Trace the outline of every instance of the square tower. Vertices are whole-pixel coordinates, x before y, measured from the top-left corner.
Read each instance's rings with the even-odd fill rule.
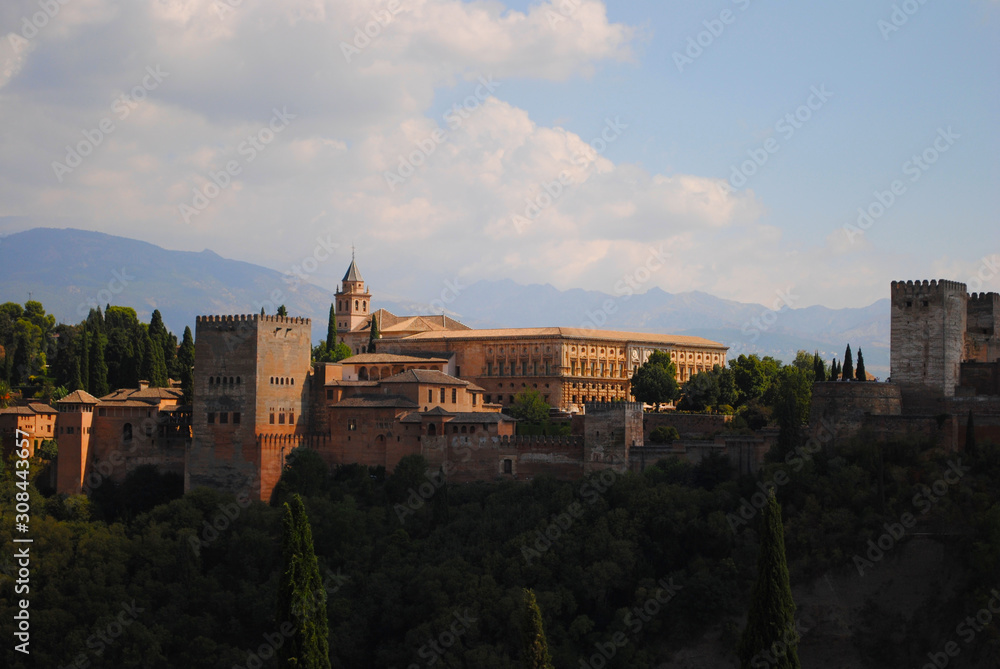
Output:
[[[964,283],[943,280],[891,282],[891,348],[890,365],[891,381],[902,385],[919,386],[947,396],[954,396],[964,352],[968,307],[968,294]]]
[[[241,315],[237,316],[203,316],[196,319],[195,365],[193,387],[192,439],[187,458],[185,489],[204,486],[249,493],[254,499],[267,499],[271,491],[261,488],[261,472],[273,469],[275,463],[267,462],[260,442],[265,438],[302,436],[308,432],[311,329],[310,319],[277,316]]]

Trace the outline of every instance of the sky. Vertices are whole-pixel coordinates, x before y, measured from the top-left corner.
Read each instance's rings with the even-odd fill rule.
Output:
[[[891,280],[946,278],[966,282],[971,290],[1000,290],[1000,38],[1000,3],[996,0],[878,0],[808,3],[787,0],[486,2],[447,0],[167,0],[140,2],[101,0],[3,0],[0,17],[0,235],[40,225],[89,229],[145,240],[171,249],[203,251],[296,273],[333,292],[355,249],[358,265],[377,297],[424,300],[482,278],[616,292],[624,279],[671,292],[704,291],[722,298],[765,304],[863,306],[888,295]]]

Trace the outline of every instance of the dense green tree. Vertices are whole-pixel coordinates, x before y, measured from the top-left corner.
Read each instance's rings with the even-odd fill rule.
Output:
[[[181,343],[177,353],[177,364],[179,368],[179,378],[186,403],[191,403],[193,395],[193,367],[195,360],[195,345],[190,327],[186,326],[184,330]]]
[[[81,384],[80,389],[89,392],[91,387],[90,380],[91,365],[90,361],[91,343],[91,336],[89,332],[87,322],[83,322],[81,336],[79,337],[76,355],[79,361],[80,377]]]
[[[859,348],[857,355],[857,364],[856,368],[855,375],[856,380],[861,381],[867,381],[867,376],[865,368],[864,361],[861,348]]]
[[[850,345],[848,344],[845,352],[845,356],[841,374],[841,379],[847,381],[853,380],[854,373],[853,364],[853,358]]]
[[[27,318],[21,318],[14,325],[12,384],[19,384],[27,383],[30,376],[38,375],[44,373],[46,363],[44,334],[42,328]]]
[[[381,337],[379,329],[379,324],[374,314],[373,314],[370,321],[369,336],[369,341],[367,349],[367,353],[376,353],[376,341]]]
[[[652,444],[666,444],[680,438],[680,436],[676,428],[672,426],[662,426],[662,425],[653,429],[650,433],[649,439]]]
[[[526,625],[525,637],[524,664],[525,669],[554,669],[543,627],[542,617],[533,589],[523,588]]]
[[[814,382],[822,383],[826,381],[826,372],[825,365],[817,350],[813,358],[813,364]]]
[[[150,387],[166,387],[168,383],[167,373],[167,369],[163,359],[163,349],[158,343],[154,342],[152,337],[147,333],[144,338],[144,346],[142,366],[140,372],[140,378],[148,381]]]
[[[161,314],[158,309],[153,311],[148,328],[148,333],[153,342],[161,348],[163,361],[169,377],[179,378],[180,370],[179,366],[176,361],[177,345],[177,340],[176,336],[169,332],[163,323]]]
[[[281,317],[287,317],[287,311],[286,307],[283,304],[279,306],[277,311],[277,315]]]
[[[105,357],[105,336],[96,331],[91,339],[89,383],[88,392],[98,398],[108,394],[110,392],[108,379],[108,368]]]
[[[327,336],[325,341],[327,349],[332,352],[336,348],[338,334],[336,318],[335,305],[331,302],[328,318],[328,323]]]
[[[802,436],[802,427],[808,420],[811,401],[812,383],[807,372],[797,367],[787,366],[782,369],[779,377],[776,400],[773,410],[773,417],[778,424],[780,430],[778,440],[777,456],[782,459],[789,452],[801,444]]]
[[[767,404],[769,399],[768,395],[776,378],[781,363],[770,357],[760,358],[755,354],[747,355],[741,354],[738,358],[729,362],[732,371],[737,392],[737,406],[741,406],[759,398]]]
[[[290,622],[295,626],[292,634],[277,650],[278,666],[284,668],[309,669],[330,669],[329,632],[326,603],[326,593],[314,550],[312,532],[301,496],[293,495],[290,501],[284,504],[282,543],[282,564],[277,597],[277,621],[279,625]]]
[[[669,354],[661,351],[654,351],[650,356],[647,361],[636,369],[631,379],[631,394],[637,401],[654,405],[659,411],[659,404],[674,401],[680,397],[680,388],[676,379],[677,373],[675,365],[672,361]]]
[[[541,423],[548,420],[550,407],[544,400],[541,394],[536,389],[526,389],[517,393],[513,403],[507,408],[506,413],[519,420],[531,423]]]
[[[752,591],[747,623],[740,641],[738,653],[741,669],[750,669],[761,665],[763,654],[768,653],[778,662],[774,665],[780,669],[801,669],[797,654],[798,637],[794,623],[795,605],[792,595],[786,559],[781,509],[772,491],[760,517],[760,551],[758,559],[758,576]]]
[[[806,373],[811,381],[813,380],[815,372],[814,365],[814,355],[800,349],[798,350],[794,359],[791,365]]]
[[[105,356],[108,370],[107,381],[110,389],[127,388],[137,388],[145,349],[145,332],[134,309],[130,307],[109,306],[104,315],[106,337]]]

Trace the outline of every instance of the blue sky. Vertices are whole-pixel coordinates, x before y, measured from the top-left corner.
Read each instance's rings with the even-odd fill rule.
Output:
[[[283,270],[313,254],[320,238],[339,245],[309,278],[333,291],[355,244],[364,276],[387,296],[427,302],[448,280],[505,279],[611,291],[617,280],[642,264],[652,248],[666,248],[672,260],[648,282],[670,292],[701,290],[726,298],[770,304],[778,291],[795,290],[798,305],[861,306],[886,296],[892,279],[952,278],[979,289],[1000,290],[1000,235],[997,224],[1000,141],[1000,3],[990,0],[810,3],[752,0],[705,2],[460,2],[456,0],[291,0],[277,4],[256,0],[165,0],[147,5],[101,0],[69,2],[34,33],[26,26],[40,10],[37,2],[17,0],[0,7],[0,148],[0,233],[40,224],[94,229],[187,250],[211,250]],[[115,126],[76,168],[60,170],[68,154],[104,118]],[[470,100],[472,111],[450,128],[446,110]],[[855,227],[859,206],[879,215],[864,232]],[[238,168],[215,195],[210,181],[230,164]],[[369,43],[344,52],[366,26],[375,34]],[[114,102],[139,89],[125,118]],[[249,156],[247,137],[271,137]],[[151,66],[168,73],[158,81],[144,76]],[[935,162],[916,168],[910,159],[926,154]],[[747,177],[733,190],[734,167]],[[678,68],[676,53],[694,56]]]

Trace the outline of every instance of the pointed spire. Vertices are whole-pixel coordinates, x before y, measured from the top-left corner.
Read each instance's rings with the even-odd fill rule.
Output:
[[[342,280],[344,282],[362,282],[363,280],[354,259],[354,252],[352,246],[352,261],[345,275]]]

